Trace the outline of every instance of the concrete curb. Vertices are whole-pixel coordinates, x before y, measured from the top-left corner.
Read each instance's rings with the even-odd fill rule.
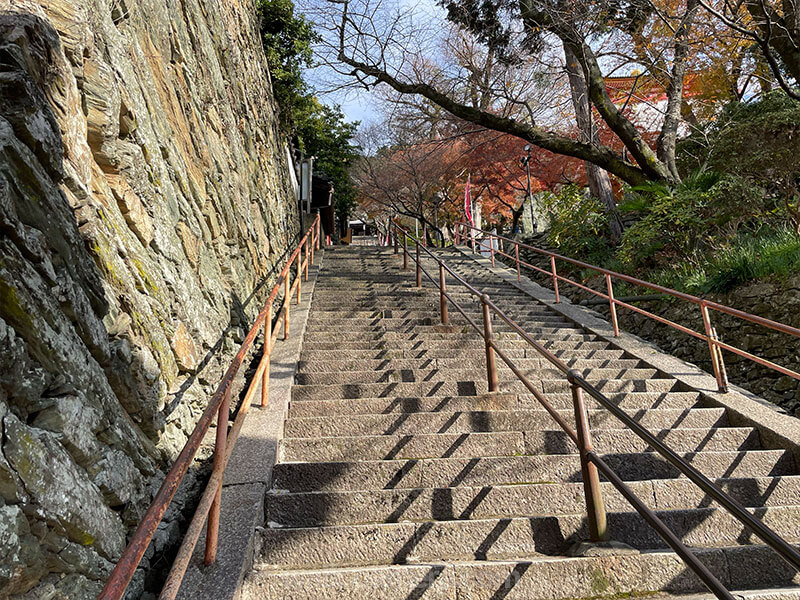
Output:
[[[515,269],[504,266],[491,267],[491,260],[473,252],[466,246],[453,246],[462,256],[472,259],[479,266],[492,272],[501,280],[519,289],[581,327],[677,380],[689,390],[701,392],[705,406],[727,408],[731,426],[758,428],[764,449],[787,449],[792,452],[796,465],[800,467],[800,421],[781,411],[778,407],[742,388],[731,384],[727,394],[718,393],[715,378],[692,364],[665,353],[653,344],[625,331],[620,331],[620,337],[615,337],[611,325],[597,313],[587,308],[573,304],[562,295],[561,302],[555,303],[555,293],[525,277],[518,283]],[[622,315],[620,328],[624,328],[624,315]]]
[[[269,402],[265,409],[260,409],[260,384],[254,393],[252,406],[243,426],[224,477],[217,562],[209,567],[203,567],[204,532],[200,538],[177,597],[181,600],[193,600],[198,597],[218,600],[239,599],[244,578],[253,566],[256,541],[256,528],[265,525],[265,493],[270,488],[273,468],[276,462],[303,342],[315,285],[324,257],[324,250],[316,253],[317,263],[309,268],[309,281],[303,281],[300,306],[292,305],[289,340],[284,342],[279,334],[271,360]]]

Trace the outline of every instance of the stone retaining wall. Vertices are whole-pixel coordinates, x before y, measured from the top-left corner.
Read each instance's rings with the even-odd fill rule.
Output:
[[[277,129],[274,102],[251,0],[0,0],[0,433],[0,597],[94,598],[163,478],[165,469],[184,443],[259,306],[276,265],[300,228],[289,182],[286,150]],[[178,537],[180,507],[191,499],[191,480],[158,532],[147,561],[156,560]],[[131,596],[143,590],[144,574],[138,573]]]
[[[796,275],[784,281],[758,282],[742,286],[728,293],[707,295],[707,299],[759,316],[800,328],[800,275]],[[722,341],[796,371],[800,371],[800,339],[711,310],[711,319]],[[800,418],[800,382],[727,351],[723,355],[730,381],[778,405],[788,413]],[[697,365],[708,372],[713,372],[707,343],[628,309],[618,308],[620,328],[656,344],[667,353]],[[700,332],[704,331],[700,307],[685,302],[670,299],[633,303],[638,307]],[[562,282],[559,291],[575,303],[598,297]],[[528,271],[530,278],[551,290],[552,278]],[[582,283],[605,293],[605,280],[597,276]],[[536,257],[521,251],[522,259],[549,270],[549,264],[539,264]],[[610,313],[606,304],[589,306],[610,320]],[[647,294],[652,292],[638,287],[634,294]],[[619,297],[622,292],[618,290],[614,293]]]

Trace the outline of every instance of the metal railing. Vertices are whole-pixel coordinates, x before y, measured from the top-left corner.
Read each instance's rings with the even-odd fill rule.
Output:
[[[599,478],[600,471],[607,479],[698,577],[718,599],[733,600],[733,596],[696,556],[683,543],[650,508],[646,506],[604,460],[594,452],[584,396],[584,391],[595,400],[730,514],[776,552],[795,569],[800,570],[800,552],[756,518],[743,506],[671,449],[587,381],[580,372],[570,367],[533,338],[480,291],[455,272],[451,268],[400,225],[393,223],[394,237],[394,254],[398,253],[402,237],[403,270],[408,270],[409,240],[416,246],[412,259],[416,262],[415,287],[421,287],[423,274],[438,287],[440,296],[440,317],[442,324],[449,324],[448,303],[452,305],[484,340],[489,392],[497,392],[499,388],[495,354],[501,359],[577,446],[581,469],[590,538],[596,542],[608,540],[606,513]],[[571,387],[576,429],[572,428],[512,360],[504,353],[495,340],[492,327],[492,312],[564,375]],[[447,288],[445,274],[449,274],[459,284],[480,301],[483,323],[480,327],[453,298]],[[438,265],[438,281],[421,265],[420,248]]]
[[[728,392],[728,380],[722,353],[723,349],[800,381],[800,373],[729,344],[721,341],[711,321],[710,309],[777,331],[800,338],[800,329],[685,293],[570,258],[505,237],[478,229],[460,221],[456,226],[455,241],[457,245],[462,241],[469,241],[474,252],[481,251],[490,254],[492,266],[495,266],[495,253],[515,262],[518,282],[521,277],[521,266],[548,276],[552,281],[556,304],[560,302],[559,281],[564,282],[608,301],[614,335],[619,336],[618,306],[628,309],[707,342],[714,374],[719,392]],[[699,332],[614,297],[613,283],[615,279],[652,290],[699,306],[705,332]],[[557,260],[602,274],[605,278],[606,294],[559,274],[556,265]],[[520,259],[520,247],[549,258],[550,271]],[[504,251],[506,242],[513,250],[513,255]],[[480,233],[482,240],[476,239]]]
[[[217,423],[212,471],[158,600],[171,600],[175,598],[204,526],[207,521],[204,562],[208,566],[216,561],[223,479],[226,466],[231,456],[259,381],[262,385],[260,404],[264,408],[268,403],[271,354],[282,322],[284,341],[290,338],[290,303],[296,289],[297,304],[300,304],[303,275],[308,280],[308,266],[314,262],[314,251],[320,249],[320,217],[318,215],[288,258],[277,281],[206,408],[164,480],[154,499],[133,535],[100,594],[97,600],[118,600],[122,598],[153,536],[190,466],[216,413]],[[232,383],[262,327],[264,334],[263,354],[237,413],[233,426],[228,431]],[[277,324],[273,329],[273,306],[282,287],[285,291],[277,316]],[[294,281],[290,284],[292,266],[296,263],[297,272]]]

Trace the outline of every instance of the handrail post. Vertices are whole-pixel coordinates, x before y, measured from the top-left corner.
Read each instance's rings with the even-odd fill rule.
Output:
[[[396,227],[393,227],[392,232],[393,230],[393,237],[394,255],[398,254],[398,233]]]
[[[220,518],[222,489],[222,481],[218,487],[208,515],[204,561],[205,566],[213,564],[216,559]],[[226,452],[228,423],[230,406],[230,391],[227,391],[223,397],[222,402],[218,411],[216,436],[212,472],[216,472],[223,468]]]
[[[590,537],[592,542],[600,542],[608,539],[607,523],[606,514],[597,468],[587,457],[593,448],[587,413],[583,396],[583,390],[577,382],[576,377],[580,377],[580,372],[571,369],[568,374],[568,379],[571,385],[581,468]]]
[[[284,311],[284,340],[288,340],[290,333],[290,323],[289,310],[291,297],[290,280],[290,265],[287,265],[285,272],[285,282],[284,305],[283,309]]]
[[[310,259],[309,250],[309,240],[307,236],[304,246],[305,246],[305,256],[304,271],[304,275],[305,281],[308,281],[309,265],[309,257]]]
[[[443,263],[439,262],[439,277],[440,299],[440,308],[441,322],[444,326],[448,324],[448,308],[446,294],[446,281]]]
[[[402,269],[407,271],[408,267],[408,254],[407,241],[407,237],[404,231],[403,238],[403,265]]]
[[[297,257],[297,304],[299,305],[301,301],[301,295],[302,273],[302,249],[299,247]]]
[[[317,250],[321,249],[320,248],[321,242],[321,213],[319,213],[317,218],[316,229],[316,236]]]
[[[460,243],[460,233],[461,227],[460,223],[456,223],[455,225],[454,232],[454,245],[458,246]]]
[[[519,243],[515,243],[515,258],[516,262],[517,280],[519,284],[521,280],[520,268],[519,249]]]
[[[721,390],[724,394],[728,392],[728,386],[727,369],[726,369],[722,353],[722,348],[716,345],[715,344],[715,348],[717,353],[717,359],[720,370],[721,377],[723,385]],[[712,327],[711,330],[713,339],[717,342],[719,341],[719,336],[718,336],[716,328]]]
[[[311,232],[311,242],[309,246],[310,252],[310,262],[312,266],[314,263],[314,252],[317,238],[315,234],[315,227],[312,227]]]
[[[421,289],[422,285],[422,277],[420,255],[420,242],[415,239],[415,245],[416,267],[416,287]]]
[[[723,392],[727,392],[727,387],[723,379],[719,361],[718,348],[716,347],[708,307],[705,301],[702,301],[700,305],[706,336],[708,342],[713,371],[717,382],[718,391]]]
[[[610,274],[606,273],[605,275],[612,322],[615,337],[619,337],[619,331],[618,320],[611,276]]]
[[[470,229],[471,238],[472,252],[474,255],[476,252],[476,237],[474,229]]]
[[[267,310],[264,327],[264,350],[263,350],[265,365],[262,378],[261,399],[261,407],[266,407],[268,402],[269,392],[270,369],[272,329],[272,304],[270,303]]]
[[[498,389],[498,380],[493,343],[493,332],[489,304],[489,295],[483,294],[481,298],[484,327],[484,335],[486,354],[487,375],[489,392],[496,392]]]
[[[550,257],[552,278],[554,287],[555,297],[555,302],[558,303],[560,302],[559,288],[558,283],[558,278],[556,268],[555,257],[551,255]]]
[[[422,242],[423,247],[427,247],[427,223],[423,223]]]
[[[493,269],[495,266],[495,255],[494,248],[493,237],[490,233],[489,238],[489,247],[491,259],[491,265]]]

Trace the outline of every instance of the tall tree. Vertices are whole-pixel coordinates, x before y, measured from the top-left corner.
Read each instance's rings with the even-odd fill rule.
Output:
[[[570,86],[572,102],[576,117],[576,121],[582,140],[594,144],[599,144],[599,137],[592,113],[592,108],[588,95],[588,90],[583,72],[577,59],[569,47],[564,46],[565,66]],[[609,176],[605,170],[589,161],[584,161],[590,193],[604,205],[609,218],[609,229],[612,240],[617,241],[621,238],[623,227],[616,205],[616,201]]]
[[[535,2],[531,0],[444,0],[450,18],[485,48],[491,48],[494,56],[508,64],[532,62],[553,51],[553,39],[557,39],[572,52],[581,68],[587,85],[587,95],[597,116],[621,141],[623,152],[591,140],[576,139],[565,133],[557,133],[545,118],[540,120],[530,118],[531,108],[524,97],[506,98],[506,107],[516,105],[518,109],[498,111],[495,103],[482,108],[456,94],[470,76],[467,72],[448,75],[437,70],[430,57],[412,47],[414,34],[402,11],[393,12],[377,0],[347,0],[327,5],[332,37],[326,39],[336,57],[330,63],[368,88],[383,83],[404,95],[422,97],[459,118],[487,128],[517,136],[543,149],[587,161],[634,185],[650,181],[676,181],[676,175],[670,167],[670,161],[659,157],[642,133],[608,95],[598,58],[592,47],[591,38],[615,23],[610,14],[621,14],[636,2],[599,2],[588,0]],[[665,128],[678,127],[674,120],[665,120]],[[672,94],[681,96],[681,86],[673,86]],[[493,91],[494,99],[502,95]]]

